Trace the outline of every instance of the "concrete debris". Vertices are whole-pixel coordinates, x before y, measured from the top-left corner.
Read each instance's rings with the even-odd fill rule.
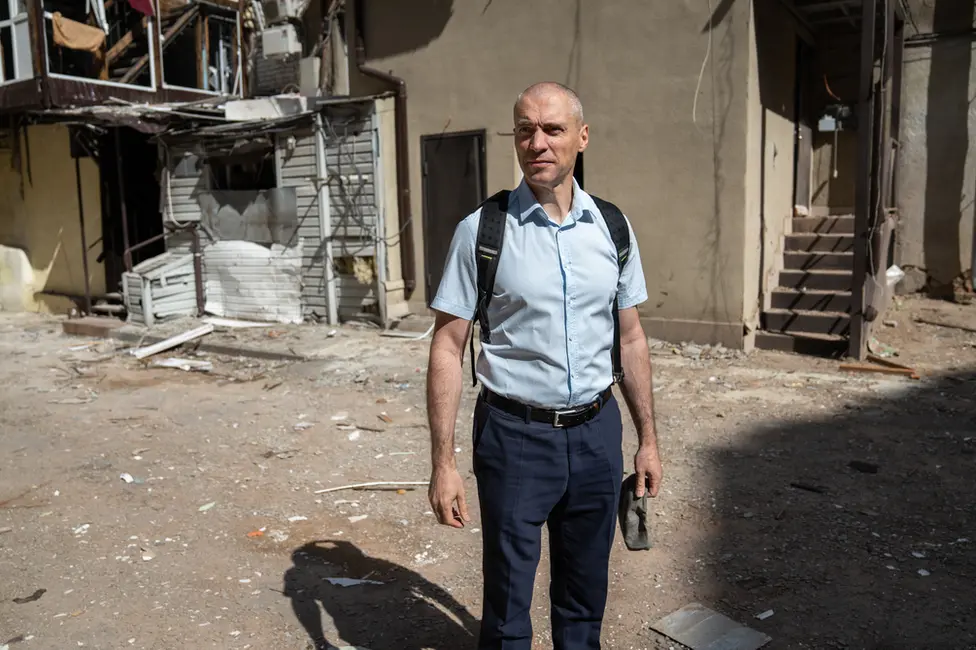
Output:
[[[756,615],[756,619],[761,620],[766,620],[774,615],[774,610],[770,609]]]
[[[208,503],[203,505],[198,508],[199,513],[200,512],[205,512],[213,508],[216,504],[216,502],[210,502]]]
[[[154,362],[150,365],[154,367],[160,367],[178,369],[186,371],[209,372],[213,370],[213,363],[209,361],[194,360],[177,358],[168,358],[164,360]]]
[[[151,345],[135,349],[130,353],[138,359],[143,359],[207,335],[214,331],[214,326],[208,323],[201,326]]]
[[[751,629],[697,603],[692,603],[663,618],[651,626],[654,630],[686,646],[692,650],[705,650],[711,648],[722,648],[726,650],[757,650],[773,640],[768,635]]]

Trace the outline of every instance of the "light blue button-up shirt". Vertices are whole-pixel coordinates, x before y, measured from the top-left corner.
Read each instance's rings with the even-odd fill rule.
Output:
[[[619,309],[630,308],[648,299],[637,244],[628,220],[631,244],[630,254],[622,272],[618,274],[617,253],[604,219],[593,200],[575,182],[572,209],[560,226],[550,219],[524,180],[510,196],[504,240],[488,314],[491,341],[483,345],[475,370],[482,385],[500,395],[542,408],[567,408],[591,402],[612,383],[613,300],[616,293]],[[476,239],[480,220],[480,207],[457,226],[432,308],[472,321],[477,301]]]

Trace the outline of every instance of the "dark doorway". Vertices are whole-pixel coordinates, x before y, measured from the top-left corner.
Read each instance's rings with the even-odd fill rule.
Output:
[[[112,130],[102,137],[99,147],[99,161],[102,198],[103,251],[107,290],[111,292],[120,291],[121,276],[124,271],[124,254],[125,250],[122,221],[122,198],[124,194],[129,247],[133,247],[164,233],[160,208],[160,186],[156,175],[158,156],[156,144],[151,143],[148,136],[128,128],[121,128],[117,140]],[[132,252],[132,266],[165,252],[165,243],[161,238]],[[122,163],[122,178],[124,193],[120,191],[118,166]]]
[[[457,224],[475,209],[486,197],[485,130],[421,136],[423,183],[423,208],[427,305],[431,303],[440,283],[447,254]]]

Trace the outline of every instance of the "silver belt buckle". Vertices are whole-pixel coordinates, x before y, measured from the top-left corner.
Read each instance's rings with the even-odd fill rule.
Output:
[[[559,427],[562,416],[574,415],[579,409],[566,409],[564,410],[559,410],[555,411],[553,423],[553,427]]]

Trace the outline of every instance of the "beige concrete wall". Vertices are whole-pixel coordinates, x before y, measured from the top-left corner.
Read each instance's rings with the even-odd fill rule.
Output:
[[[400,230],[396,176],[396,152],[394,99],[392,97],[375,100],[376,120],[379,133],[379,171],[382,195],[381,199],[386,257],[386,274],[383,288],[387,319],[394,319],[406,315],[409,311],[404,292],[405,284],[403,278],[398,234]]]
[[[20,171],[16,167],[12,150],[0,151],[0,247],[6,247],[0,258],[0,286],[4,300],[1,309],[64,313],[73,303],[62,298],[40,294],[45,291],[83,296],[85,287],[82,257],[81,230],[79,222],[74,160],[70,156],[68,128],[57,125],[28,126],[27,137],[21,137]],[[101,203],[98,168],[92,159],[80,160],[87,240],[90,245],[101,237]],[[101,245],[96,245],[88,254],[89,274],[92,292],[96,295],[105,294],[105,276],[103,266],[95,260],[101,252]],[[32,184],[27,177],[28,160],[31,168]]]
[[[762,145],[762,308],[769,309],[771,291],[778,286],[779,273],[783,266],[784,237],[792,231],[794,192],[796,117],[795,106],[797,39],[790,16],[777,0],[755,0],[757,43],[760,127]]]
[[[951,296],[954,282],[961,286],[970,274],[974,217],[976,210],[976,115],[972,98],[976,92],[976,58],[970,38],[957,38],[905,49],[901,139],[897,170],[899,186],[898,203],[900,220],[897,229],[895,262],[906,270],[906,279],[896,288],[903,292],[927,289],[937,296]],[[974,25],[975,4],[950,0],[911,0],[909,5],[922,33],[963,31]]]
[[[566,82],[580,92],[591,129],[591,144],[585,155],[585,188],[620,205],[632,221],[641,248],[650,299],[640,310],[651,334],[678,340],[720,341],[728,345],[742,345],[747,272],[743,249],[746,238],[760,235],[746,227],[747,103],[750,56],[750,2],[714,3],[716,15],[710,17],[706,3],[650,2],[643,0],[585,3],[580,0],[495,0],[490,3],[417,0],[407,12],[396,0],[369,0],[362,17],[368,65],[405,78],[408,88],[413,234],[417,243],[417,278],[423,278],[420,142],[421,135],[486,128],[488,194],[513,184],[512,104],[519,90],[538,80]],[[352,73],[349,86],[355,95],[379,90],[382,85]],[[710,34],[712,39],[711,56],[703,77],[695,116],[691,107]],[[411,298],[420,309],[425,300],[421,287]]]

